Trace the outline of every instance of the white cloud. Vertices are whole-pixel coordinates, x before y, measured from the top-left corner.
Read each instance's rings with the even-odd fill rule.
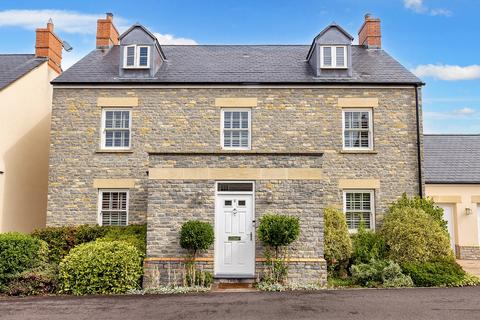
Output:
[[[196,45],[198,44],[195,40],[186,38],[178,38],[173,35],[169,34],[165,34],[155,33],[154,34],[157,38],[160,44],[169,45]]]
[[[429,8],[429,7],[425,5],[423,0],[403,0],[404,6],[406,8],[420,14],[428,14],[434,16],[447,16],[447,17],[452,15],[452,12],[450,10],[443,8]]]
[[[436,120],[459,119],[474,119],[478,118],[479,114],[475,109],[468,107],[464,107],[462,108],[456,109],[449,111],[425,111],[424,114],[425,119],[430,120]]]
[[[432,77],[437,79],[450,81],[463,80],[471,80],[480,79],[480,65],[460,66],[456,65],[429,64],[425,65],[420,65],[411,71],[419,77]]]
[[[61,31],[68,33],[91,34],[96,34],[96,21],[100,18],[105,17],[105,13],[99,14],[86,14],[73,11],[44,9],[46,10],[8,10],[0,11],[0,27],[19,27],[30,30],[45,26],[47,21],[51,18],[54,23],[55,29]],[[114,17],[114,22],[118,29],[124,29],[128,21],[120,17]]]

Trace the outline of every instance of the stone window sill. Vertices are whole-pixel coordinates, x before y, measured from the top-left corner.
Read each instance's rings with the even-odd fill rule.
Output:
[[[340,153],[343,154],[378,154],[378,152],[374,150],[341,150]]]
[[[133,153],[133,151],[132,149],[118,150],[99,149],[98,149],[94,152],[97,153],[113,153],[118,154]]]

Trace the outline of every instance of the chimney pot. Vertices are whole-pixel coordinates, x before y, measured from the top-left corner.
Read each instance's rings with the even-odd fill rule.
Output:
[[[359,39],[359,44],[367,47],[368,48],[381,49],[381,26],[380,19],[372,17],[370,13],[366,13],[364,17],[364,22],[358,33]]]
[[[118,45],[119,41],[118,38],[119,34],[116,28],[113,23],[113,14],[108,12],[105,19],[98,19],[97,22],[96,45],[97,49],[103,49],[112,47],[114,45]]]
[[[62,42],[60,38],[54,33],[54,25],[51,19],[47,22],[46,28],[40,28],[36,29],[36,36],[35,53],[36,57],[48,57],[48,65],[57,72],[60,73],[62,72],[61,66],[62,54]]]

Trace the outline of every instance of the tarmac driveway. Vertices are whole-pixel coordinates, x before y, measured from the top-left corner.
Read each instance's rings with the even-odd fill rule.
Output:
[[[127,319],[177,319],[262,319],[269,320],[292,319],[452,319],[480,319],[480,287],[475,288],[424,289],[360,290],[328,290],[316,292],[252,293],[217,293],[163,296],[100,296],[76,297],[0,298],[0,319],[86,319],[90,320]]]

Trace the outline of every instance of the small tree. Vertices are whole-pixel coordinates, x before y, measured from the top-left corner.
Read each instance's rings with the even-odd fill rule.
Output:
[[[338,264],[341,268],[341,274],[346,276],[345,265],[352,253],[352,244],[347,225],[345,215],[339,210],[332,208],[326,208],[324,211],[324,222],[325,226],[324,237],[324,255],[329,266],[334,267]]]
[[[265,214],[260,220],[258,231],[259,239],[267,248],[265,254],[267,261],[267,265],[270,265],[271,271],[266,273],[264,280],[273,283],[283,283],[288,275],[288,267],[285,261],[285,255],[282,255],[281,249],[286,247],[298,239],[300,232],[299,217],[271,214]],[[274,259],[272,260],[270,249],[274,249]]]
[[[181,247],[189,251],[190,256],[194,260],[198,251],[206,250],[213,244],[214,240],[214,231],[212,226],[208,223],[194,220],[190,220],[183,224],[181,229],[180,236],[180,243]]]
[[[186,272],[184,280],[184,283],[193,286],[202,283],[203,285],[207,285],[206,279],[210,274],[206,272],[196,270],[195,261],[196,256],[199,251],[207,250],[214,242],[214,231],[212,226],[208,223],[194,220],[190,220],[183,224],[180,233],[180,244],[182,248],[188,250],[188,254],[186,264]]]
[[[424,262],[447,258],[453,258],[453,254],[450,246],[449,237],[447,231],[440,226],[432,216],[420,209],[410,208],[393,209],[386,217],[380,232],[389,250],[388,253],[389,258],[400,264],[408,262]]]
[[[403,193],[401,197],[390,205],[389,212],[392,212],[397,209],[408,208],[420,209],[432,217],[436,221],[447,231],[447,222],[443,218],[444,210],[440,207],[430,198],[422,198],[417,195],[413,197],[409,198],[406,193]]]

